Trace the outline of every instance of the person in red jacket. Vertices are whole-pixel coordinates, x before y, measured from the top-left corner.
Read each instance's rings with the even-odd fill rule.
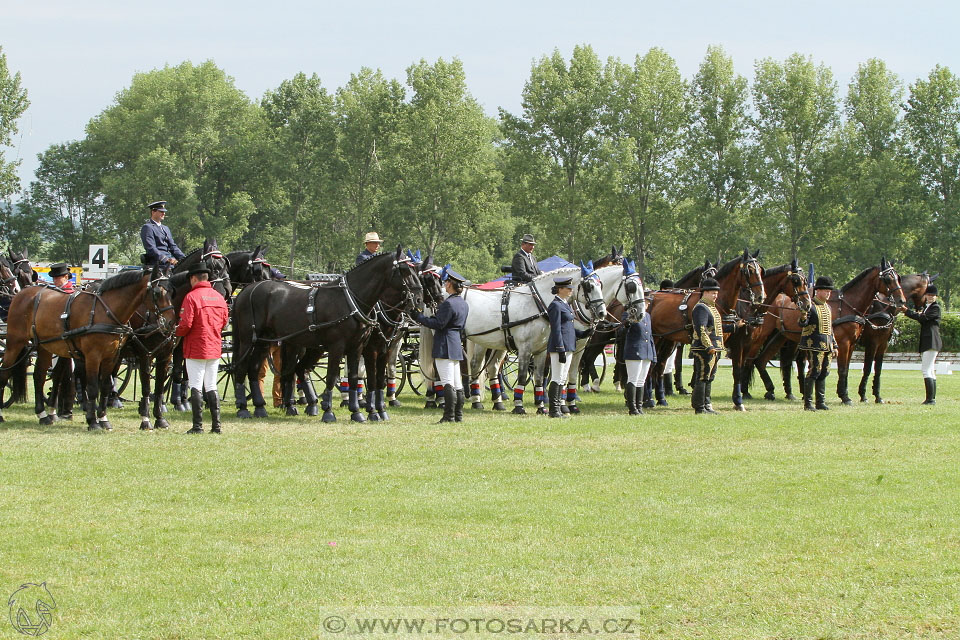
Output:
[[[229,321],[229,312],[224,298],[214,290],[208,280],[211,272],[201,263],[188,271],[192,289],[184,299],[175,335],[183,337],[183,350],[191,393],[190,398],[193,415],[193,426],[187,433],[203,433],[202,414],[204,396],[209,406],[212,420],[212,433],[221,433],[220,404],[217,388],[217,374],[222,345],[222,331]]]

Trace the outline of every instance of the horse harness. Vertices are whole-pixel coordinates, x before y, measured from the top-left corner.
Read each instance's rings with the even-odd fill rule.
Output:
[[[31,333],[37,345],[61,341],[65,342],[70,357],[74,359],[82,359],[82,351],[76,347],[75,339],[84,335],[91,333],[112,334],[121,336],[121,346],[127,337],[133,334],[131,327],[127,324],[120,322],[106,303],[97,293],[81,290],[70,293],[60,317],[62,323],[63,333],[59,336],[42,340],[38,336],[36,325],[37,311],[43,295],[35,296]],[[91,307],[88,325],[72,329],[69,328],[71,306],[80,295],[88,295],[93,297],[94,301]],[[106,314],[117,324],[94,323],[98,300],[102,304]],[[46,285],[47,288],[63,293],[60,289],[51,285]]]

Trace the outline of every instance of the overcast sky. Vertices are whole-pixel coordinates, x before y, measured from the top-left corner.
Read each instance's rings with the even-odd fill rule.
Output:
[[[331,92],[363,66],[382,69],[387,76],[404,80],[406,67],[419,59],[460,58],[465,67],[469,89],[491,116],[501,107],[516,113],[532,61],[558,48],[568,60],[575,44],[591,44],[602,59],[613,56],[629,61],[656,45],[675,57],[684,76],[692,78],[709,44],[721,44],[732,57],[740,73],[751,79],[754,60],[769,57],[781,60],[797,51],[831,67],[844,96],[847,82],[860,63],[873,56],[882,59],[908,85],[940,63],[958,73],[959,2],[810,0],[786,2],[743,0],[626,2],[554,0],[550,2],[517,0],[369,2],[165,0],[147,3],[133,0],[0,0],[0,43],[11,71],[20,72],[31,101],[12,149],[3,149],[6,159],[23,158],[20,174],[24,188],[33,177],[37,154],[54,144],[83,138],[86,122],[110,105],[117,93],[128,86],[134,73],[190,61],[212,60],[235,80],[238,87],[254,100],[300,71],[318,74]]]

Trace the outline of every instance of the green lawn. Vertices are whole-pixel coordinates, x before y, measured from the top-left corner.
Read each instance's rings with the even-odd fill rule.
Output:
[[[334,425],[303,417],[239,422],[228,410],[224,435],[186,436],[188,416],[175,413],[170,432],[140,433],[133,406],[111,414],[114,433],[89,435],[78,413],[76,421],[40,428],[27,405],[7,409],[0,430],[0,598],[24,583],[46,581],[58,604],[48,638],[286,638],[337,637],[322,630],[327,613],[390,609],[397,617],[427,607],[448,613],[538,606],[560,615],[600,604],[636,619],[633,638],[960,638],[960,376],[940,376],[938,406],[919,407],[924,389],[918,372],[884,372],[885,405],[832,406],[832,412],[804,413],[799,402],[752,400],[743,414],[730,410],[728,371],[722,371],[713,393],[719,416],[693,416],[687,397],[673,397],[672,407],[629,418],[608,382],[606,393],[585,395],[582,416],[567,421],[469,410],[463,424],[435,425],[438,415],[408,393],[388,424],[352,424],[342,408]],[[1,615],[0,638],[21,637]]]

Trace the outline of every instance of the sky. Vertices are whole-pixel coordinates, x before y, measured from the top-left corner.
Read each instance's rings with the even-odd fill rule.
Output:
[[[955,28],[960,24],[960,2],[811,0],[786,2],[745,0],[567,1],[487,0],[473,3],[408,0],[401,2],[333,2],[297,0],[247,1],[166,0],[148,3],[137,0],[0,0],[0,45],[11,71],[20,73],[30,101],[12,146],[0,149],[7,160],[21,158],[20,176],[23,188],[33,179],[37,155],[52,145],[83,138],[87,122],[113,104],[117,93],[128,87],[134,74],[184,62],[214,61],[253,100],[300,72],[318,74],[327,90],[334,91],[362,67],[380,68],[386,76],[404,80],[406,68],[421,59],[458,58],[463,62],[470,91],[492,117],[502,108],[519,114],[522,90],[533,62],[557,48],[568,60],[575,45],[590,44],[602,59],[613,56],[629,62],[656,45],[668,51],[688,79],[693,77],[709,45],[722,45],[741,74],[752,80],[754,62],[767,57],[782,60],[796,51],[832,68],[842,97],[857,65],[873,57],[883,59],[907,86],[940,64],[960,74],[960,46]]]

